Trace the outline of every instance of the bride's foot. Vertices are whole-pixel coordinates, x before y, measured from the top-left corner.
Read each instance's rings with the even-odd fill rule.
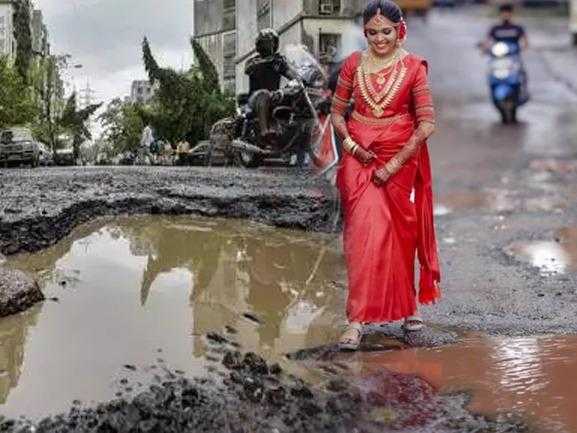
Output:
[[[419,331],[423,329],[424,327],[424,322],[420,315],[416,314],[411,316],[406,317],[404,321],[403,328],[406,331]]]
[[[347,330],[343,333],[339,341],[339,350],[347,350],[354,351],[358,349],[360,345],[362,338],[362,323],[353,323],[348,326]]]

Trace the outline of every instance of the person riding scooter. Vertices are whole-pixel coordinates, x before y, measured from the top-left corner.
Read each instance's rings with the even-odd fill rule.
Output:
[[[273,138],[279,134],[271,125],[271,115],[274,108],[282,103],[284,95],[279,91],[281,78],[284,77],[290,80],[299,80],[299,76],[284,56],[278,53],[279,45],[279,35],[274,29],[262,29],[255,41],[257,54],[246,62],[245,72],[249,77],[249,105],[255,113],[259,123],[261,136]]]
[[[527,75],[520,52],[528,47],[528,41],[524,28],[512,22],[513,6],[509,4],[500,5],[499,11],[501,19],[500,23],[491,27],[485,40],[478,44],[482,51],[490,56],[488,81],[491,92],[493,103],[501,115],[503,123],[516,123],[517,108],[527,102],[529,98],[527,82]]]

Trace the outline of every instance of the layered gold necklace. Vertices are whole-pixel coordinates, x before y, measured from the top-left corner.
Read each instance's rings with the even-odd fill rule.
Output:
[[[362,97],[367,104],[371,109],[375,117],[381,117],[386,109],[398,93],[405,77],[407,72],[406,68],[402,61],[407,53],[404,49],[397,49],[392,55],[386,58],[381,58],[375,55],[368,50],[363,53],[360,65],[357,69],[357,76]],[[377,74],[376,80],[379,85],[384,87],[378,92],[374,86],[370,74]],[[391,68],[388,78],[386,76],[385,70]]]

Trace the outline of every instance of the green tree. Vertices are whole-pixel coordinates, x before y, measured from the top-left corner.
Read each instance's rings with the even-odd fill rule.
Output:
[[[22,78],[16,70],[9,59],[4,56],[0,56],[0,129],[8,126],[17,125],[28,124],[34,120],[38,112],[31,89],[26,86]]]
[[[213,91],[220,93],[220,86],[218,73],[215,66],[198,42],[193,38],[190,39],[196,61],[198,62],[198,67],[204,79],[204,83],[205,90],[209,93]]]
[[[101,123],[104,128],[104,132],[102,136],[102,140],[111,144],[115,154],[121,153],[129,151],[136,152],[139,146],[143,128],[145,127],[143,109],[142,105],[129,102],[125,103],[118,98],[111,101],[107,106],[105,111],[99,117]]]
[[[143,42],[143,56],[144,64],[150,80],[157,89],[152,103],[142,111],[143,120],[154,127],[158,136],[172,143],[185,139],[191,143],[195,143],[200,140],[206,138],[212,124],[222,117],[226,117],[233,113],[235,105],[233,95],[221,93],[215,68],[200,46],[193,43],[193,49],[198,52],[196,56],[199,64],[191,67],[189,71],[183,72],[177,72],[172,69],[160,67],[152,54],[148,40],[145,38]]]
[[[93,138],[86,124],[89,119],[102,104],[102,103],[90,105],[81,110],[77,110],[76,97],[75,91],[68,99],[62,115],[60,119],[60,125],[71,133],[73,140],[72,139],[74,158],[78,159],[80,155],[80,146],[84,141]]]
[[[68,56],[49,56],[36,58],[33,62],[29,74],[31,86],[33,87],[36,98],[36,103],[39,109],[39,115],[34,123],[33,127],[36,138],[50,145],[53,151],[57,146],[57,136],[62,132],[62,128],[59,123],[66,102],[64,96],[64,86],[60,74],[60,70],[66,66]]]

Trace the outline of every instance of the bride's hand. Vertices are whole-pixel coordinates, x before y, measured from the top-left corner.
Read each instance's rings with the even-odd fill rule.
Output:
[[[373,172],[373,176],[372,179],[375,184],[379,186],[383,185],[390,178],[391,174],[385,167],[381,167]]]
[[[355,158],[365,165],[369,163],[374,159],[376,158],[376,156],[372,151],[368,150],[366,150],[360,146],[358,146],[355,151],[354,154]]]

